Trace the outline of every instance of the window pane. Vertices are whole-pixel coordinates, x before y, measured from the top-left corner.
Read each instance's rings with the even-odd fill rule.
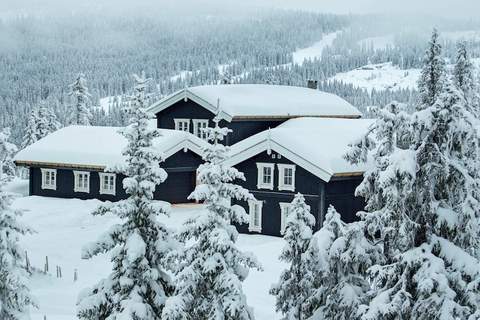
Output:
[[[263,180],[264,180],[263,182],[267,184],[271,183],[271,168],[269,167],[264,167],[263,170]]]

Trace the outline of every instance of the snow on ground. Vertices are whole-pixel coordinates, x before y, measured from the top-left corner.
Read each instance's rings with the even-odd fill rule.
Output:
[[[32,294],[37,298],[39,309],[31,312],[31,320],[43,320],[45,315],[48,320],[75,320],[76,303],[79,292],[83,289],[94,284],[103,277],[107,276],[111,267],[108,256],[104,255],[90,260],[81,260],[80,255],[82,246],[94,240],[112,224],[118,222],[117,218],[110,215],[95,217],[90,214],[101,202],[97,200],[61,199],[31,196],[25,196],[28,192],[28,181],[15,180],[9,186],[8,190],[25,195],[15,200],[14,207],[27,210],[21,219],[37,232],[22,239],[22,246],[26,249],[32,266],[42,270],[47,256],[49,260],[49,275],[38,274],[31,279]],[[254,308],[256,319],[280,319],[279,315],[274,312],[274,298],[268,294],[271,284],[276,282],[284,266],[277,259],[283,244],[283,239],[258,235],[240,235],[238,244],[242,250],[254,252],[263,266],[264,272],[252,271],[244,284],[244,288],[249,304]],[[170,227],[177,228],[188,218],[198,213],[202,206],[189,204],[173,206],[170,217],[160,218]],[[56,266],[61,266],[63,278],[56,278]],[[78,269],[79,280],[74,283],[74,269]]]
[[[388,89],[393,90],[404,89],[408,88],[415,89],[417,86],[417,82],[420,76],[421,69],[414,69],[402,70],[397,66],[393,66],[391,62],[367,65],[344,73],[339,73],[330,79],[344,82],[370,91],[374,89],[377,90],[384,90]]]
[[[333,42],[337,37],[341,31],[337,31],[329,34],[325,34],[321,40],[313,44],[312,46],[298,50],[293,53],[293,60],[294,64],[302,65],[305,60],[313,60],[316,58],[320,59],[323,51],[325,47],[331,46]]]
[[[111,107],[113,106],[114,100],[116,98],[118,102],[118,104],[120,104],[122,99],[121,96],[106,96],[108,97],[100,98],[99,103],[100,103],[100,107],[107,115],[109,112]]]

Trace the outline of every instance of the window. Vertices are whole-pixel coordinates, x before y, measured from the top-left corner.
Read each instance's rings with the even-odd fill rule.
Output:
[[[250,218],[249,229],[250,232],[261,232],[262,226],[262,212],[263,202],[261,201],[251,200],[247,203],[249,203],[249,214]]]
[[[90,172],[74,171],[74,192],[82,192],[89,193],[90,185]]]
[[[193,124],[193,131],[196,136],[202,139],[207,140],[208,134],[204,129],[208,127],[209,120],[204,120],[194,119],[192,120]]]
[[[115,195],[116,193],[116,187],[115,189],[116,183],[115,185],[116,176],[115,174],[105,173],[99,173],[100,179],[100,194],[106,194]]]
[[[295,191],[295,171],[296,165],[278,164],[279,176],[279,184],[278,189],[281,190],[291,191]]]
[[[56,176],[57,172],[56,169],[41,169],[42,177],[42,189],[45,189],[56,190]]]
[[[258,172],[257,179],[258,177],[257,184],[257,188],[260,189],[268,189],[273,190],[274,170],[274,164],[266,163],[257,163]]]
[[[190,130],[190,120],[188,119],[174,119],[175,125],[175,130],[184,131],[189,132]]]
[[[291,203],[281,203],[283,202],[279,203],[280,207],[281,217],[281,222],[280,233],[283,235],[285,231],[286,225],[287,217],[290,212],[291,207]]]

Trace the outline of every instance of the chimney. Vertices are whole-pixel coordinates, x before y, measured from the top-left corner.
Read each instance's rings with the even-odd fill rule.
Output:
[[[310,89],[314,89],[314,90],[318,89],[318,81],[316,80],[308,80],[307,83],[307,87]]]

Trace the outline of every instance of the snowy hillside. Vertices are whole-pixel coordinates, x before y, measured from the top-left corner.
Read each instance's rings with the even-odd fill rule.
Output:
[[[367,65],[351,71],[343,73],[340,73],[330,79],[340,81],[371,91],[372,89],[379,90],[395,90],[408,88],[412,89],[416,88],[417,82],[420,75],[420,69],[415,69],[403,70],[389,62],[385,63]]]
[[[321,58],[322,53],[325,48],[332,45],[333,42],[337,37],[341,31],[333,32],[334,33],[325,34],[321,40],[313,44],[312,46],[298,50],[293,53],[293,63],[296,64],[302,65],[305,60],[312,60],[316,58],[318,59]]]
[[[21,220],[30,225],[37,232],[25,238],[22,243],[28,254],[31,263],[33,267],[43,270],[46,256],[49,260],[49,271],[47,275],[39,273],[31,281],[31,286],[34,296],[38,299],[39,310],[32,310],[31,320],[44,320],[44,314],[48,320],[70,320],[75,319],[76,302],[79,292],[107,275],[110,269],[110,263],[107,256],[97,257],[91,260],[81,260],[80,253],[83,245],[98,238],[101,233],[107,230],[109,226],[118,221],[116,217],[107,215],[94,217],[90,214],[101,202],[95,200],[61,199],[25,196],[16,200],[14,207],[28,210]],[[278,280],[280,272],[283,267],[278,260],[278,256],[283,245],[283,239],[265,236],[239,235],[239,245],[242,250],[251,251],[257,256],[264,268],[263,272],[251,272],[245,283],[244,289],[249,300],[249,304],[254,307],[255,314],[257,319],[277,319],[281,317],[274,312],[274,297],[268,294],[271,284]],[[173,228],[177,228],[188,218],[198,213],[202,206],[196,205],[179,205],[173,207],[170,218],[162,217],[166,224]],[[10,190],[24,195],[28,193],[28,186],[27,181],[16,181],[10,185]],[[56,278],[56,265],[62,268],[62,278]],[[73,282],[74,270],[78,271],[78,282]]]

